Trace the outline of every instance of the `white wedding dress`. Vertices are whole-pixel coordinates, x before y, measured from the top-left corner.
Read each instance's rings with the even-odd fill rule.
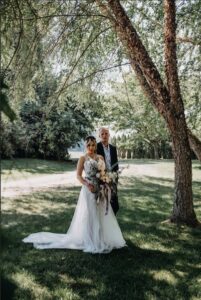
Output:
[[[38,249],[50,249],[54,248],[59,249],[77,249],[92,253],[107,253],[116,248],[120,248],[126,246],[126,244],[110,204],[109,205],[108,213],[105,214],[106,210],[105,203],[101,202],[97,203],[95,194],[89,191],[90,190],[83,184],[71,224],[66,234],[62,234],[45,232],[34,233],[23,239],[23,242],[28,243],[33,243],[34,247]],[[84,169],[86,177],[97,181],[96,176],[96,168],[97,161],[88,157],[84,163]]]

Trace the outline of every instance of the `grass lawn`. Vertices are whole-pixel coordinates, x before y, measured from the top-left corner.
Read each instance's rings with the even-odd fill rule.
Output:
[[[31,232],[46,231],[65,233],[69,225],[74,211],[80,188],[76,187],[66,187],[54,188],[15,198],[3,199],[2,208],[2,261],[1,265],[2,279],[2,299],[29,299],[82,300],[80,299],[117,300],[151,300],[155,299],[190,300],[201,299],[201,230],[182,227],[160,223],[169,216],[172,207],[173,187],[172,173],[173,165],[172,161],[146,161],[134,160],[129,162],[137,167],[149,165],[152,171],[149,175],[139,176],[134,173],[127,177],[123,172],[119,186],[119,197],[121,208],[117,217],[128,246],[127,248],[116,250],[107,255],[89,254],[73,250],[35,250],[31,244],[24,244],[20,241]],[[45,173],[50,174],[67,171],[66,163],[46,162],[25,164],[23,161],[17,160],[15,166],[19,165],[11,173],[20,174],[19,168],[31,176]],[[201,172],[199,163],[193,163],[193,169],[194,179],[193,184],[195,211],[201,221]],[[2,163],[7,166],[4,175],[9,174],[9,162]],[[70,171],[76,166],[69,166]]]
[[[29,178],[34,176],[38,176],[50,174],[64,173],[64,172],[73,170],[75,167],[75,162],[71,162],[69,161],[63,162],[35,159],[14,159],[10,160],[2,160],[1,162],[2,176],[2,180],[16,180],[25,178]]]

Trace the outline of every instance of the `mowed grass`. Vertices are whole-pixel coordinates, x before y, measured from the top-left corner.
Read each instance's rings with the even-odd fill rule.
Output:
[[[1,177],[3,181],[8,180],[12,180],[25,179],[35,176],[33,177],[44,175],[63,173],[67,171],[71,171],[75,168],[76,162],[75,160],[71,162],[72,161],[51,161],[36,159],[13,159],[11,160],[2,160],[1,162],[1,166],[2,172]]]
[[[36,250],[29,244],[24,244],[20,241],[31,232],[46,231],[65,233],[69,227],[78,197],[80,188],[74,187],[68,188],[62,187],[19,197],[14,199],[3,199],[2,208],[2,262],[1,266],[2,276],[2,299],[70,299],[94,299],[107,300],[114,299],[122,300],[165,299],[201,299],[201,230],[161,223],[171,214],[174,183],[170,175],[173,165],[171,161],[164,162],[134,160],[129,162],[136,166],[150,164],[153,171],[149,176],[139,176],[131,175],[127,177],[122,173],[119,186],[119,199],[121,207],[117,217],[128,247],[119,250],[115,250],[106,255],[93,255],[74,250]],[[194,177],[193,188],[195,209],[197,216],[201,221],[201,172],[199,163],[194,163],[193,167]],[[33,170],[32,174],[36,174],[37,170]],[[161,173],[161,178],[155,175]]]

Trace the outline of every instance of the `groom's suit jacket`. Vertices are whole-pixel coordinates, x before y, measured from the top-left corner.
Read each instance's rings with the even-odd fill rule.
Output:
[[[110,144],[109,143],[110,152],[111,162],[111,166],[115,165],[113,169],[111,170],[117,172],[119,168],[118,165],[117,151],[116,147]],[[98,143],[97,144],[97,154],[102,155],[104,158],[105,161],[105,155],[102,143],[100,142]]]
[[[119,209],[118,197],[117,192],[117,186],[118,185],[114,184],[111,198],[110,202],[115,215]],[[112,171],[118,171],[119,167],[118,168],[118,163],[117,152],[116,147],[110,144],[109,143],[110,150],[111,164],[111,168],[114,164],[115,165]],[[105,161],[105,156],[103,146],[101,142],[100,142],[98,143],[97,144],[97,154],[102,155],[104,158]]]

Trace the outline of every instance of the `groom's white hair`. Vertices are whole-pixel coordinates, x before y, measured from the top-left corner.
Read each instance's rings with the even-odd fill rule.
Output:
[[[99,135],[103,129],[104,130],[105,130],[109,132],[109,128],[105,127],[100,127],[99,130]]]

